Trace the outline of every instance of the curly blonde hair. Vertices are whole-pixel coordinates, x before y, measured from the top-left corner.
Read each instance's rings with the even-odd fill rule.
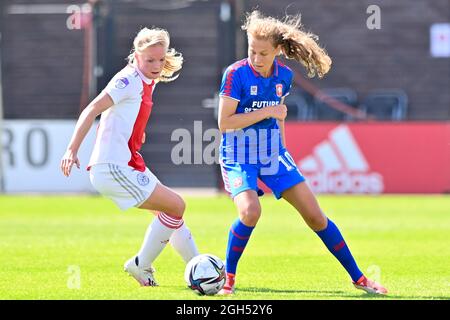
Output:
[[[179,75],[174,75],[175,72],[181,70],[183,62],[183,55],[172,48],[169,50],[170,38],[169,34],[166,30],[158,28],[142,28],[133,41],[133,48],[127,59],[130,64],[135,64],[135,52],[141,52],[151,45],[163,45],[166,49],[165,64],[158,80],[162,82],[169,82],[175,80]]]
[[[275,48],[281,45],[281,53],[288,59],[293,59],[301,64],[307,69],[308,77],[313,78],[316,74],[320,79],[330,70],[332,61],[324,49],[319,46],[318,42],[318,36],[308,32],[303,31],[301,21],[300,15],[291,16],[287,15],[281,20],[262,15],[259,11],[255,10],[247,14],[245,23],[242,25],[242,29],[246,31],[248,35],[250,35],[258,39],[270,40]]]

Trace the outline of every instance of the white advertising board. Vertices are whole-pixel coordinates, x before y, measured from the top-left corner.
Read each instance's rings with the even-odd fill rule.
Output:
[[[75,165],[69,177],[65,177],[60,170],[60,162],[74,130],[76,121],[70,120],[3,120],[2,148],[4,191],[8,193],[13,192],[95,192],[89,180],[89,174],[86,169],[95,139],[96,124],[91,128],[80,149],[78,155],[81,165],[79,170]]]

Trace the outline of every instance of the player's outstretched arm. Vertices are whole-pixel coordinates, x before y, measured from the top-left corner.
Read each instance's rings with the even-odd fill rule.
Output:
[[[281,139],[282,143],[285,148],[287,147],[286,145],[285,124],[285,120],[279,120],[278,118],[277,122],[279,127]],[[284,102],[286,95],[281,98],[280,104],[284,104]]]
[[[280,132],[281,141],[284,148],[288,147],[286,146],[285,129],[285,121],[283,120],[279,120],[277,121]]]
[[[278,105],[270,107],[263,108],[259,110],[247,113],[235,114],[238,103],[238,101],[230,98],[224,97],[220,97],[219,103],[219,107],[218,124],[220,131],[232,130],[244,128],[256,123],[267,118],[275,118],[279,120],[284,120],[287,114],[287,109],[285,105]]]
[[[61,169],[64,175],[68,177],[74,164],[80,169],[80,163],[77,154],[80,146],[96,118],[101,113],[106,110],[114,104],[110,96],[106,93],[102,92],[83,110],[76,124],[75,129],[66,151],[61,160]]]

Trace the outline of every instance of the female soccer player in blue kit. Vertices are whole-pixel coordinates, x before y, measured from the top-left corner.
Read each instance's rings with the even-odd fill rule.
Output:
[[[229,66],[224,73],[220,90],[219,117],[219,128],[222,133],[220,152],[220,161],[225,188],[230,193],[238,209],[239,217],[232,225],[229,234],[226,258],[227,281],[220,294],[234,294],[237,264],[261,214],[261,209],[258,197],[263,192],[257,188],[257,178],[261,179],[273,192],[277,199],[284,198],[298,211],[307,224],[320,238],[349,274],[355,287],[370,293],[386,294],[387,290],[379,284],[365,277],[358,267],[338,228],[321,210],[315,198],[285,147],[284,125],[287,109],[283,103],[284,97],[289,93],[294,73],[275,58],[282,53],[287,59],[293,59],[305,66],[309,77],[322,77],[330,70],[331,60],[327,54],[316,42],[316,36],[302,31],[299,17],[286,17],[283,21],[264,16],[257,11],[248,14],[245,24],[241,28],[247,32],[248,40],[248,57]]]

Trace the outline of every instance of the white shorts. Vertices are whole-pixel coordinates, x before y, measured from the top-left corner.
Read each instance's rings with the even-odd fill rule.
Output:
[[[154,190],[159,180],[147,167],[144,173],[127,166],[126,167],[113,164],[94,164],[90,170],[90,181],[96,190],[106,197],[111,199],[118,205],[121,210],[125,210],[133,207],[138,207],[148,199]]]

